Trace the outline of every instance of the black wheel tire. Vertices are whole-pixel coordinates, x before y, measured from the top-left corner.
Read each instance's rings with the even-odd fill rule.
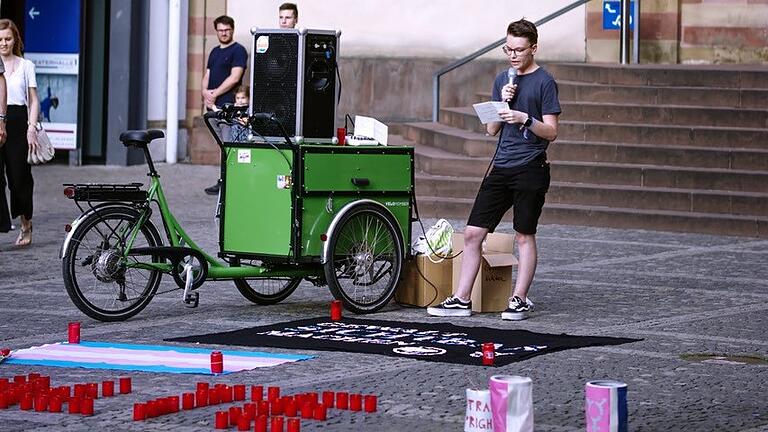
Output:
[[[324,265],[325,276],[330,290],[334,297],[342,301],[346,309],[358,314],[373,313],[384,307],[393,297],[402,271],[403,253],[403,243],[398,224],[389,212],[377,205],[369,203],[363,203],[354,207],[342,216],[328,240],[329,255]],[[369,294],[363,291],[374,285],[380,286]],[[364,280],[372,274],[377,277]]]
[[[159,285],[162,275],[160,271],[135,269],[129,270],[141,275],[140,289],[131,289],[133,301],[123,307],[108,309],[104,306],[97,306],[93,301],[97,299],[85,293],[82,287],[96,287],[100,292],[95,296],[115,297],[114,293],[119,287],[119,283],[102,281],[97,277],[93,261],[105,255],[105,251],[93,244],[92,239],[108,237],[110,244],[116,240],[115,233],[107,228],[107,222],[112,228],[119,227],[118,222],[127,222],[130,227],[139,219],[139,212],[131,207],[123,206],[110,206],[96,210],[78,224],[67,246],[62,263],[64,284],[70,298],[78,309],[91,318],[105,322],[122,321],[132,317],[145,308],[151,300]],[[163,244],[154,223],[147,219],[139,232],[134,247],[154,247]],[[112,257],[123,252],[117,240]],[[151,262],[162,262],[161,258],[152,255]],[[90,263],[84,262],[89,252],[85,249],[90,247]],[[138,261],[151,257],[129,257]],[[122,305],[123,301],[113,298],[113,303],[118,301]],[[128,271],[123,270],[125,276]]]
[[[251,302],[261,305],[271,305],[276,304],[284,300],[294,292],[302,280],[302,278],[266,278],[262,279],[234,279],[234,282],[241,295]],[[229,263],[235,267],[240,265],[239,259],[233,258]]]

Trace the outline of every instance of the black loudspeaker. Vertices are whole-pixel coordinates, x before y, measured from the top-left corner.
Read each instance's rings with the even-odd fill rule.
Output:
[[[285,128],[288,135],[293,141],[331,142],[335,136],[336,107],[338,99],[338,45],[340,33],[335,31],[295,29],[254,29],[250,30],[253,36],[251,79],[251,112],[273,113]],[[274,123],[263,122],[255,126],[256,131],[267,139],[282,139],[282,133]]]

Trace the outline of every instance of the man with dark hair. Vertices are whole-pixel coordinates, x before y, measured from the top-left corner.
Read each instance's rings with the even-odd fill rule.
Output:
[[[282,3],[279,8],[279,28],[295,28],[298,20],[298,9],[296,4],[292,3]]]
[[[205,73],[202,80],[202,96],[204,104],[207,110],[213,110],[221,107],[227,103],[235,103],[233,89],[241,84],[248,57],[246,49],[240,44],[234,41],[233,35],[234,29],[234,21],[230,16],[223,15],[216,18],[213,23],[217,34],[219,45],[213,48],[209,56]],[[204,190],[208,195],[217,195],[219,192],[221,179],[214,185]],[[219,136],[227,136],[222,130]]]
[[[509,24],[505,44],[502,49],[512,67],[498,74],[493,85],[492,97],[493,101],[508,101],[509,108],[498,111],[502,122],[487,123],[487,131],[491,136],[501,132],[491,172],[481,184],[464,233],[464,253],[458,287],[455,293],[437,306],[428,308],[428,314],[438,316],[471,316],[471,290],[481,262],[482,244],[487,234],[493,232],[509,208],[513,207],[513,223],[519,258],[517,277],[508,306],[501,316],[504,320],[524,320],[532,306],[527,294],[534,276],[537,263],[536,230],[550,182],[550,171],[546,156],[547,145],[556,139],[558,131],[558,117],[561,112],[557,86],[553,77],[536,63],[538,33],[534,24],[524,19]]]

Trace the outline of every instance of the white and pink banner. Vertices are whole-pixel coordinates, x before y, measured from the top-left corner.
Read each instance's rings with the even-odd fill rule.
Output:
[[[210,354],[213,349],[170,346],[90,342],[82,341],[78,344],[57,343],[13,351],[4,363],[32,365],[144,371],[153,372],[211,374],[210,363]],[[224,374],[309,359],[313,356],[261,352],[220,350],[223,354]]]

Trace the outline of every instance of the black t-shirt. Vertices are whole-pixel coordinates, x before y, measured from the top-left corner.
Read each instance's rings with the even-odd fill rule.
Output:
[[[542,121],[544,115],[557,115],[561,113],[561,109],[558,98],[558,90],[557,85],[553,77],[540,66],[538,69],[531,73],[517,76],[517,88],[515,97],[512,104],[512,109],[524,112],[538,121]],[[526,165],[546,151],[549,141],[537,136],[526,128],[520,129],[520,125],[503,123],[499,147],[494,162],[494,166],[508,168]],[[492,92],[492,101],[501,101],[501,88],[508,83],[508,70],[504,69],[495,79]]]
[[[231,45],[223,49],[219,46],[213,48],[208,58],[207,67],[210,71],[208,83],[208,89],[214,89],[221,85],[230,74],[233,67],[241,67],[245,69],[247,66],[248,55],[246,49],[236,42]],[[234,103],[234,89],[236,86],[226,93],[219,96],[216,100],[216,106],[221,107],[226,103]],[[242,82],[242,78],[239,84]]]

